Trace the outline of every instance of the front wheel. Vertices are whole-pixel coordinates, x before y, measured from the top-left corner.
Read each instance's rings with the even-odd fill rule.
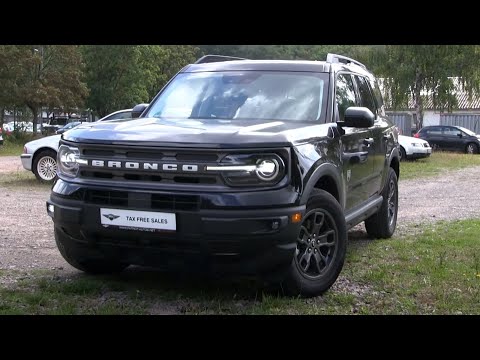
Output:
[[[375,238],[390,238],[395,231],[398,211],[398,184],[396,172],[391,168],[389,168],[387,182],[382,192],[383,200],[382,204],[378,212],[373,215],[366,220],[365,223],[366,230],[369,235]]]
[[[341,206],[332,195],[322,190],[316,190],[308,201],[306,212],[297,239],[297,244],[294,256],[281,284],[283,289],[290,295],[317,296],[329,289],[336,280],[343,266],[346,254],[347,234],[345,219]]]
[[[40,181],[45,182],[49,182],[54,180],[56,176],[57,166],[57,160],[56,162],[57,153],[52,150],[44,150],[35,156],[33,164],[33,171],[36,177]]]
[[[473,143],[469,143],[466,147],[466,153],[469,154],[476,154],[480,151],[479,150],[477,145]]]

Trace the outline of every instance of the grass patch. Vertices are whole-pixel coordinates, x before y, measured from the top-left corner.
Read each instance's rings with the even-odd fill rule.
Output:
[[[429,158],[412,161],[402,161],[400,167],[400,180],[417,178],[422,177],[429,177],[439,175],[446,171],[456,170],[473,166],[480,166],[480,155],[474,155],[450,152],[434,151]]]
[[[11,187],[16,187],[24,189],[28,189],[39,188],[47,189],[51,188],[52,184],[38,181],[33,173],[24,169],[19,171],[4,173],[0,173],[0,186]]]
[[[0,146],[0,156],[20,156],[23,152],[24,144],[22,143],[10,142],[6,140],[5,139],[4,144],[5,145]]]
[[[31,273],[11,286],[0,288],[0,314],[147,314],[154,313],[203,314],[469,314],[480,314],[480,243],[477,236],[480,231],[480,220],[442,222],[426,227],[420,235],[396,237],[383,240],[369,240],[357,237],[349,242],[347,257],[342,274],[332,288],[322,296],[309,299],[284,297],[272,291],[267,291],[260,283],[253,280],[212,279],[195,276],[174,275],[146,268],[133,267],[118,275],[93,277],[80,273],[65,275],[60,272],[51,270]],[[0,278],[14,274],[4,269],[0,274]]]

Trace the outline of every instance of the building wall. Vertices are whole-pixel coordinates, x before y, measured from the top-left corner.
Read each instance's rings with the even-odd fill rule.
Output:
[[[431,110],[426,110],[428,111],[424,111],[423,126],[427,126],[438,125],[440,124],[440,113],[437,113]]]

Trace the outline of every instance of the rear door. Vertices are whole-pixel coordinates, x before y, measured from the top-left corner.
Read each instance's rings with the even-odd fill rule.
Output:
[[[385,133],[389,130],[389,123],[379,115],[378,107],[375,100],[373,92],[369,83],[369,78],[355,74],[354,79],[356,80],[359,98],[360,102],[360,106],[368,108],[375,116],[375,120],[374,124],[369,130],[369,138],[365,140],[365,144],[369,151],[369,153],[373,160],[373,169],[368,179],[367,185],[368,197],[378,193],[382,187],[382,177],[385,167],[386,141],[389,134]]]

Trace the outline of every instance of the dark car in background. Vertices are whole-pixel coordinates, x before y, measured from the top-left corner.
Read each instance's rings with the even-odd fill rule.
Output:
[[[428,141],[432,148],[444,150],[459,151],[471,154],[478,154],[480,147],[480,136],[470,130],[460,126],[439,125],[435,126],[426,126],[419,130],[414,136]]]

